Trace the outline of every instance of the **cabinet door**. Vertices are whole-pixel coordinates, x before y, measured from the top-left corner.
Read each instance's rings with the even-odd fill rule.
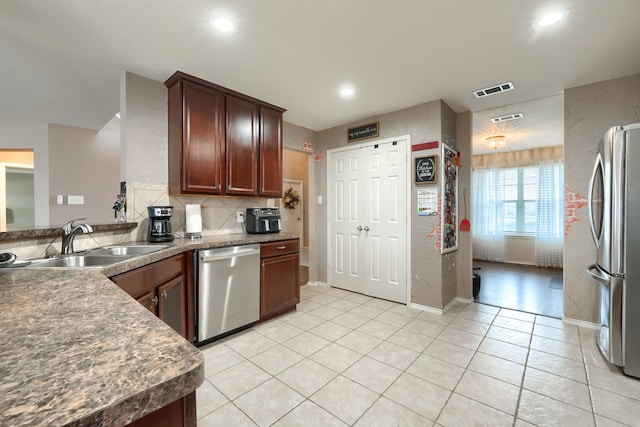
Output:
[[[299,267],[299,253],[293,254],[261,259],[261,320],[294,308],[299,301],[299,287],[298,283]]]
[[[259,161],[260,167],[260,196],[276,197],[281,198],[283,194],[282,177],[283,164],[282,163],[282,151],[283,147],[282,138],[282,113],[264,107],[260,107],[260,157]]]
[[[183,84],[183,119],[181,180],[183,193],[206,194],[222,194],[224,189],[225,143],[225,95],[221,92],[186,81]]]
[[[156,316],[158,315],[157,308],[157,301],[154,290],[151,290],[141,295],[136,298],[136,300]]]
[[[228,95],[226,99],[227,131],[226,178],[227,185],[226,194],[233,195],[258,196],[258,107],[253,103]]]
[[[184,337],[187,338],[185,307],[185,284],[183,276],[176,278],[157,288],[159,302],[158,309],[158,316],[161,319]]]

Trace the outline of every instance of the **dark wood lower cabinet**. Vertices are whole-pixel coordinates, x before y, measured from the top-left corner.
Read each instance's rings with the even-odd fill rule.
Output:
[[[261,244],[261,301],[260,308],[261,320],[265,320],[295,309],[300,300],[299,293],[299,243],[298,239],[265,243]]]
[[[196,404],[196,394],[195,391],[186,396],[139,419],[127,425],[127,427],[194,427],[197,425]]]
[[[187,274],[187,268],[193,263],[188,263],[185,258],[193,252],[189,252],[165,259],[113,277],[110,279],[149,310],[164,321],[191,343],[195,340],[194,326],[195,316],[193,310],[193,303],[189,301],[193,296],[193,289],[192,274]]]

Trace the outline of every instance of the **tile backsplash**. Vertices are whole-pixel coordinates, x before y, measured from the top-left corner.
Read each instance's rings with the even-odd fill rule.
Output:
[[[268,199],[262,198],[252,198],[217,196],[168,196],[168,186],[133,183],[127,183],[128,210],[127,214],[128,220],[139,222],[139,227],[131,232],[131,240],[146,240],[148,225],[147,206],[170,206],[174,207],[171,223],[173,232],[181,236],[185,236],[185,204],[201,204],[202,224],[203,228],[202,235],[215,235],[239,233],[243,232],[243,224],[236,221],[238,210],[243,212],[246,208],[267,206]]]

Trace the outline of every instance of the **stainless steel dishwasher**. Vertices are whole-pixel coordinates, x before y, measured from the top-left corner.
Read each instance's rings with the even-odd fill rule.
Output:
[[[197,266],[197,338],[200,343],[210,339],[258,321],[260,316],[260,245],[255,244],[203,250],[196,251]]]

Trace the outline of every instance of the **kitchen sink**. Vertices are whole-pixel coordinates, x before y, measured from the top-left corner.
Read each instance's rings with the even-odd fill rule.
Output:
[[[168,247],[167,245],[113,245],[111,246],[101,247],[90,251],[90,254],[110,255],[117,256],[134,256],[143,255],[155,252],[164,249]]]
[[[55,258],[32,260],[29,267],[99,267],[103,267],[109,265],[132,258],[131,254],[127,256],[103,255],[81,254],[83,255],[72,255]]]
[[[159,251],[168,247],[167,245],[112,245],[89,250],[91,251],[58,256],[54,258],[49,258],[32,260],[28,267],[40,267],[44,268],[55,267],[104,267],[119,262],[131,259],[135,257]]]

